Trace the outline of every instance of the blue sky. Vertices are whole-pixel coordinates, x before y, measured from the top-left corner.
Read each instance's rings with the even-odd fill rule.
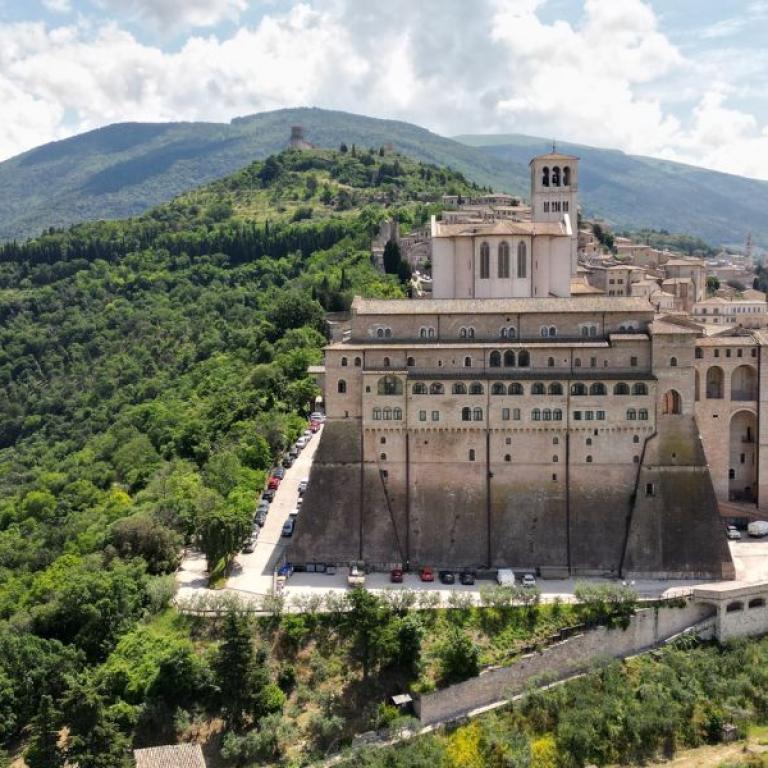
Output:
[[[412,121],[443,134],[515,132],[546,136],[694,163],[721,170],[768,179],[768,0],[478,0],[83,0],[0,0],[0,97],[5,119],[0,124],[0,159],[45,142],[118,121],[219,120],[286,106],[312,105]]]

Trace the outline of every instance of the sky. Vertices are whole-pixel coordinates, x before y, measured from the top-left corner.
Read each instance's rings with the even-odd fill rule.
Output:
[[[410,121],[447,136],[469,133],[523,133],[675,160],[768,180],[768,0],[402,0],[0,0],[0,160],[41,144],[115,122],[197,120],[225,122],[242,115],[290,106],[315,106]]]

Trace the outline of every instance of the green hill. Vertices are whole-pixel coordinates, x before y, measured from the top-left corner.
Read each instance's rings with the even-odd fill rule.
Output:
[[[229,694],[219,693],[227,667],[214,665],[218,627],[193,624],[167,610],[182,541],[200,538],[215,577],[250,533],[253,513],[268,471],[279,453],[302,432],[317,389],[306,373],[308,364],[320,361],[326,310],[347,308],[353,294],[401,297],[404,290],[396,277],[379,273],[370,263],[370,239],[383,215],[394,215],[405,225],[422,224],[433,210],[429,202],[451,189],[466,195],[471,189],[460,175],[391,154],[288,151],[129,220],[80,224],[19,245],[0,246],[0,583],[0,763],[5,764],[3,747],[68,727],[69,764],[121,766],[129,744],[163,743],[176,738],[177,718],[230,716]],[[268,699],[261,715],[281,708],[284,696],[276,687],[277,669],[261,659],[257,684]],[[317,749],[309,732],[296,741]],[[52,758],[33,765],[62,765]]]
[[[341,142],[365,148],[390,144],[412,158],[455,169],[479,184],[519,194],[528,194],[528,161],[533,154],[548,149],[547,140],[518,136],[463,137],[457,142],[411,124],[313,108],[279,110],[236,119],[230,123],[118,124],[46,145],[0,163],[0,241],[34,235],[51,226],[58,227],[85,220],[120,218],[139,214],[190,189],[233,172],[286,146],[292,125],[302,125],[315,146],[337,148]],[[581,193],[585,210],[629,229],[652,228],[699,235],[714,243],[742,243],[750,229],[757,243],[768,245],[768,183],[612,151],[564,144],[562,148],[575,150],[583,159]]]

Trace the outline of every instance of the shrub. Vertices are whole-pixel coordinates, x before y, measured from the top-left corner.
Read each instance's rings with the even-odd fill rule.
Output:
[[[479,670],[479,651],[469,636],[457,627],[453,627],[438,648],[438,657],[440,664],[442,681],[449,684],[462,681],[477,674]]]

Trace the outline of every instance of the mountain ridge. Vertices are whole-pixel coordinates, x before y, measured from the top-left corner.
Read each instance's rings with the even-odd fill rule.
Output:
[[[27,151],[0,164],[0,240],[23,239],[51,227],[62,227],[78,221],[121,218],[138,214],[191,189],[231,173],[286,146],[291,125],[302,125],[311,143],[321,147],[336,147],[342,142],[364,148],[389,144],[414,159],[449,167],[480,184],[516,194],[528,195],[528,158],[549,146],[549,140],[515,134],[444,137],[405,121],[387,120],[304,106],[238,117],[229,122],[117,123]],[[698,235],[714,244],[743,242],[750,230],[756,243],[768,245],[768,183],[655,159],[559,141],[561,148],[574,147],[582,157],[581,194],[584,211],[625,229],[653,228]]]

